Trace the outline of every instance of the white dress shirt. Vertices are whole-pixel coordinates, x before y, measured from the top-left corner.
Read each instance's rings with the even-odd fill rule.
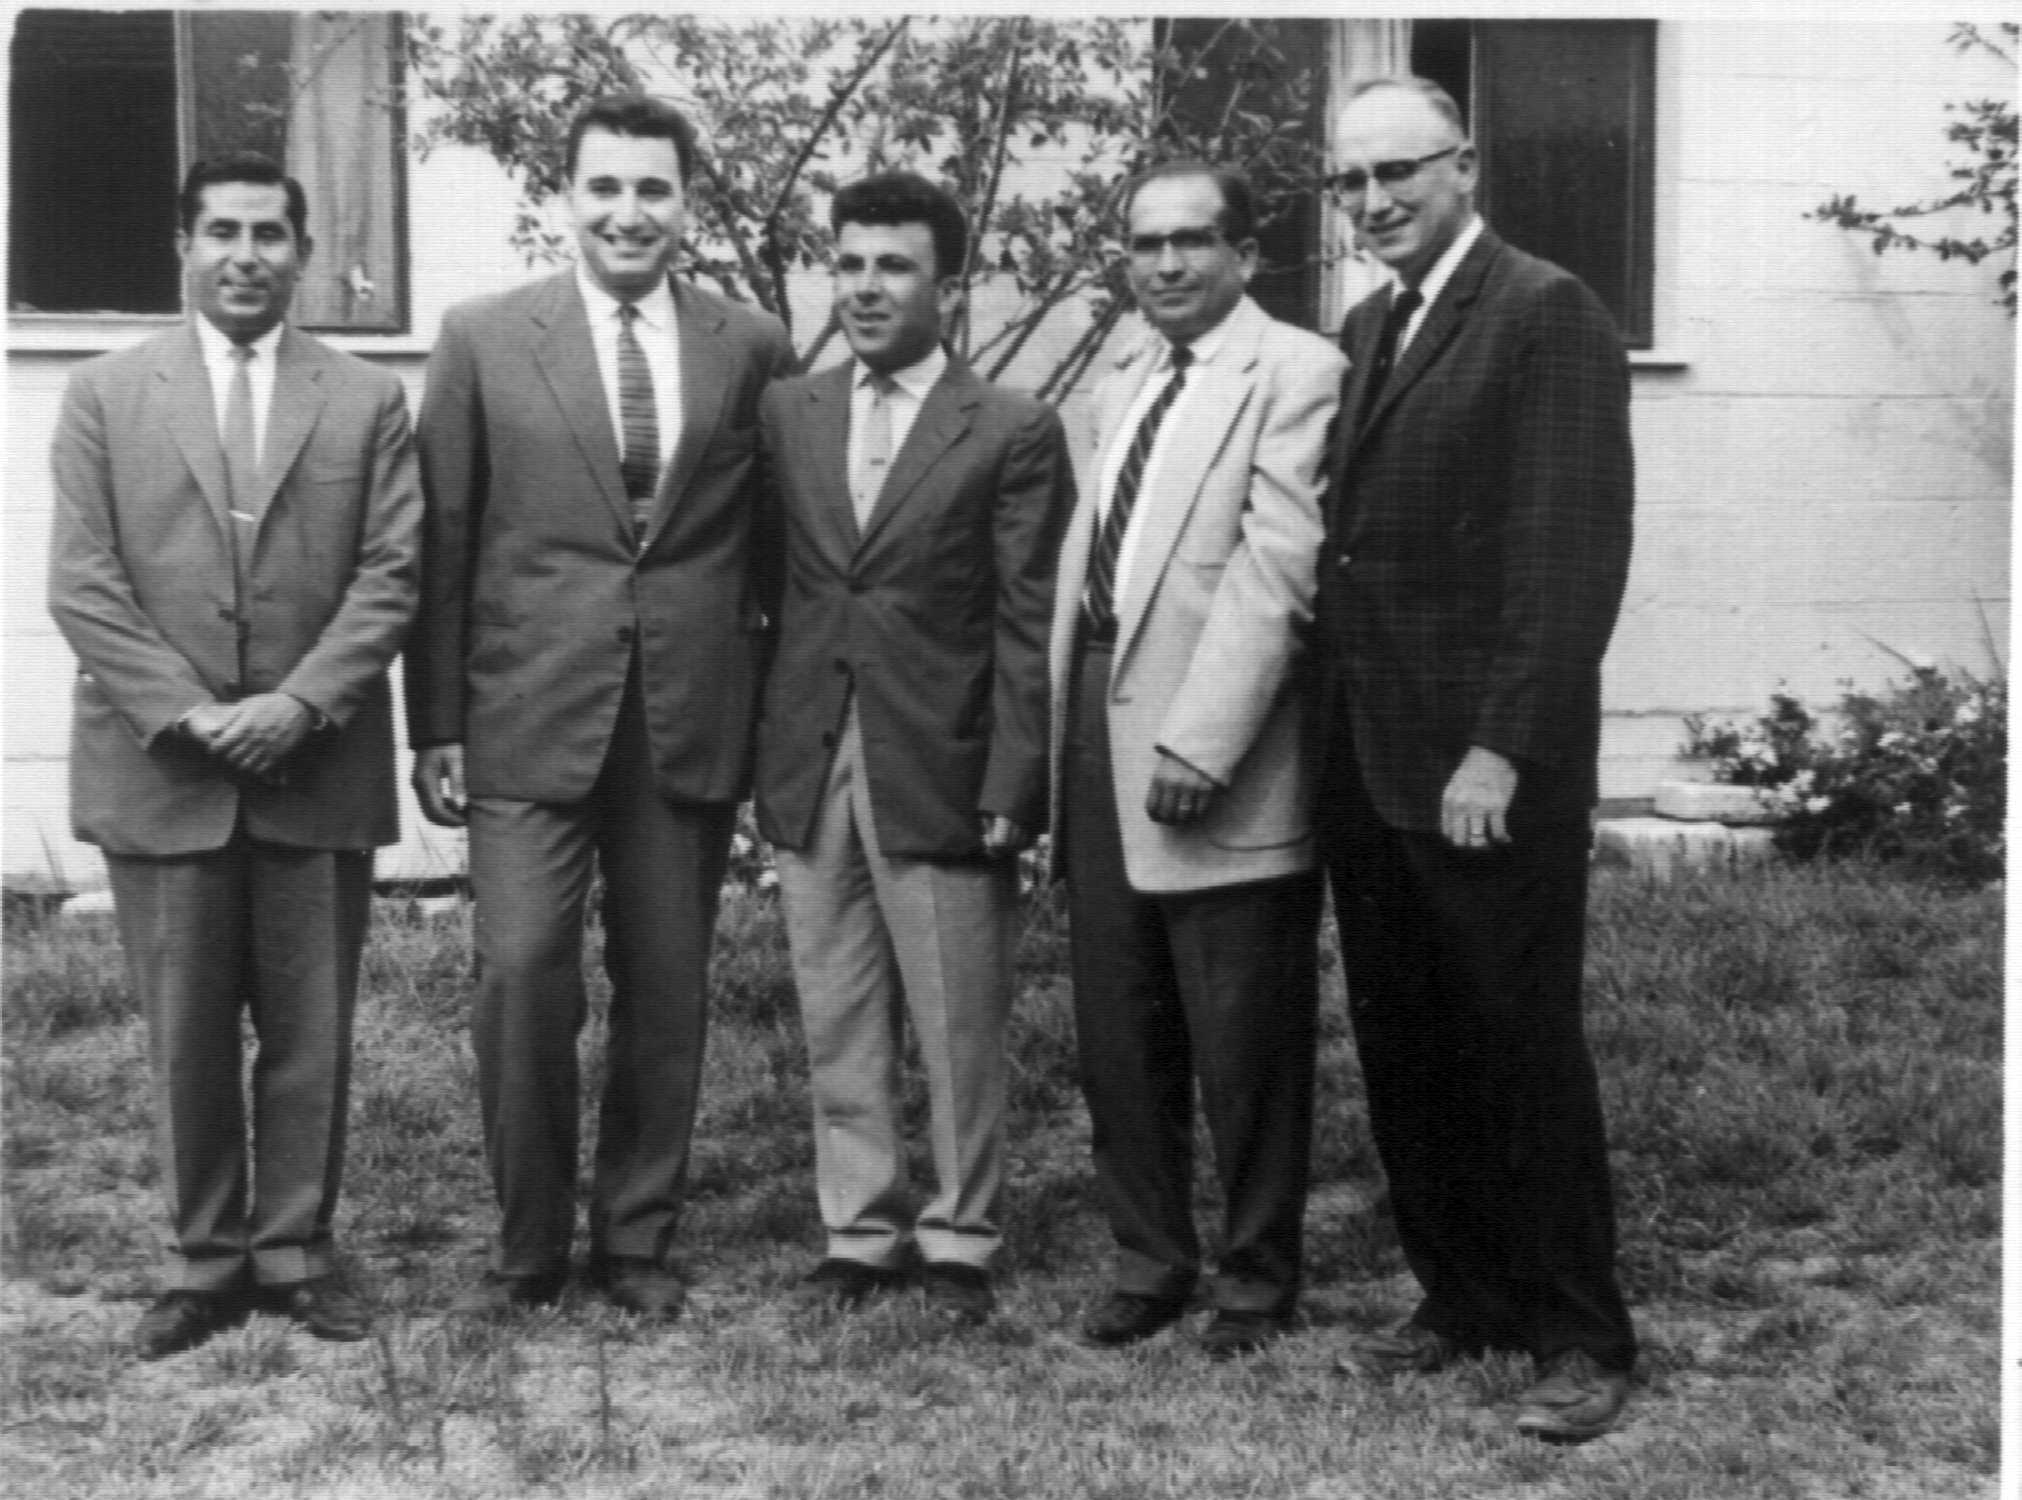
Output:
[[[895,389],[886,397],[890,415],[891,455],[893,462],[902,453],[909,434],[929,393],[948,367],[948,358],[938,342],[928,355],[907,368],[890,373]],[[874,393],[871,381],[872,372],[859,361],[853,361],[847,460],[849,473],[856,473],[859,461],[859,436],[869,418]]]
[[[633,330],[647,363],[652,380],[656,411],[661,472],[671,460],[681,432],[682,410],[678,330],[675,303],[664,279],[634,304],[640,311]],[[614,438],[622,453],[624,431],[620,393],[617,342],[621,326],[620,303],[578,265],[577,280],[582,293]]]
[[[1422,281],[1418,289],[1423,300],[1399,335],[1396,353],[1400,356],[1418,332],[1431,308],[1457,269],[1458,265],[1483,231],[1484,222],[1479,215],[1473,215],[1453,241],[1435,262]]]
[[[265,438],[276,378],[276,359],[284,325],[279,324],[247,345],[254,355],[246,364],[252,400],[252,422],[256,462],[264,466]],[[203,315],[193,318],[203,360],[210,382],[220,443],[224,441],[226,409],[234,374],[233,342]]]
[[[1161,471],[1174,432],[1182,430],[1190,420],[1201,420],[1198,372],[1213,363],[1226,347],[1225,321],[1193,340],[1187,385],[1163,417],[1139,483],[1136,501],[1121,541],[1112,588],[1112,605],[1119,610],[1125,595],[1147,498],[1160,492]],[[1145,413],[1169,383],[1173,372],[1170,342],[1161,337],[1151,369],[1118,426],[1101,468],[1097,491],[1097,531],[1106,524],[1119,474]]]

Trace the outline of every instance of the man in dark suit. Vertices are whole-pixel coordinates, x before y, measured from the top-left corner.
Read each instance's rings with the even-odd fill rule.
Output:
[[[1581,965],[1599,727],[1599,670],[1625,584],[1633,486],[1626,360],[1618,334],[1595,296],[1573,276],[1499,241],[1473,211],[1478,162],[1450,98],[1421,79],[1384,79],[1357,91],[1344,107],[1336,185],[1366,247],[1399,277],[1350,313],[1341,336],[1353,367],[1343,391],[1320,572],[1322,839],[1333,887],[1353,1021],[1400,1239],[1425,1295],[1409,1320],[1357,1343],[1350,1362],[1374,1373],[1431,1369],[1490,1347],[1531,1353],[1542,1377],[1522,1398],[1516,1425],[1539,1437],[1574,1441],[1609,1429],[1624,1401],[1635,1342],[1615,1277],[1615,1228],[1603,1118],[1581,1018]]]
[[[1223,1189],[1222,1235],[1202,1347],[1219,1359],[1261,1349],[1292,1320],[1300,1288],[1317,1008],[1317,934],[1322,897],[1302,740],[1301,656],[1311,615],[1322,474],[1345,361],[1324,339],[1273,319],[1245,294],[1258,257],[1252,192],[1242,175],[1202,162],[1171,162],[1146,172],[1124,194],[1129,279],[1150,334],[1126,352],[1096,389],[1097,477],[1063,544],[1050,640],[1057,867],[1067,878],[1080,1073],[1091,1116],[1097,1181],[1116,1245],[1110,1292],[1083,1321],[1087,1341],[1112,1348],[1151,1336],[1183,1315],[1203,1265],[1192,1212],[1195,1080]]]
[[[285,314],[311,249],[302,188],[265,157],[242,155],[197,163],[181,190],[179,239],[189,324],[77,368],[55,434],[50,610],[79,660],[70,768],[76,836],[103,848],[133,986],[148,1020],[160,1144],[175,1241],[171,1287],[141,1319],[134,1340],[143,1359],[197,1345],[259,1304],[284,1310],[320,1338],[364,1338],[369,1315],[336,1274],[332,1228],[343,1163],[353,1005],[370,895],[372,848],[398,839],[388,668],[415,609],[420,499],[399,380],[285,325]],[[252,1072],[249,1167],[240,1035],[249,1014],[260,1054]]]
[[[942,328],[959,306],[969,238],[961,209],[946,191],[911,173],[889,173],[855,182],[835,195],[835,311],[855,359],[817,376],[772,386],[761,405],[764,446],[783,509],[787,578],[780,638],[760,732],[757,802],[760,829],[774,844],[808,1042],[826,1255],[809,1279],[819,1293],[851,1307],[902,1278],[917,1252],[928,1299],[964,1321],[983,1321],[994,1305],[989,1266],[997,1249],[1016,891],[1014,854],[1031,843],[1046,811],[1046,637],[1055,550],[1074,492],[1063,428],[1049,405],[987,384],[940,346]],[[898,1020],[904,1002],[928,1079],[936,1193],[915,1215],[909,1202],[900,1122]]]
[[[590,1211],[591,1276],[622,1309],[674,1317],[686,1293],[672,1254],[704,1050],[709,945],[737,800],[746,792],[767,606],[754,554],[757,394],[791,365],[791,346],[776,319],[669,278],[682,230],[694,132],[672,107],[642,96],[614,96],[587,107],[567,135],[567,197],[580,255],[576,268],[451,310],[430,361],[418,437],[427,502],[422,610],[406,669],[416,789],[431,820],[468,825],[479,973],[473,1017],[486,1150],[503,1217],[488,1276],[456,1304],[471,1314],[554,1300],[566,1279],[574,1221],[583,919],[593,865],[602,869],[606,967],[612,980],[604,1090]]]

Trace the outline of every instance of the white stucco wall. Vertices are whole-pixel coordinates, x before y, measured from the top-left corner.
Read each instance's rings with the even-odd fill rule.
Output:
[[[1817,704],[1836,702],[1843,679],[1871,688],[1904,670],[1891,651],[1983,672],[1991,667],[1987,633],[2007,651],[2015,325],[1995,303],[1998,269],[1896,252],[1876,258],[1865,239],[1801,216],[1838,191],[1876,208],[1942,193],[1946,163],[1964,158],[1943,136],[1947,101],[2014,93],[2014,73],[1991,58],[1952,51],[1945,20],[1882,26],[1765,11],[1760,23],[1671,23],[1660,26],[1657,301],[1659,354],[1679,364],[1637,371],[1635,409],[1639,488],[1637,551],[1626,605],[1606,671],[1605,792],[1644,794],[1670,758],[1684,711],[1755,712],[1780,683]]]
[[[1838,190],[1877,206],[1940,192],[1953,149],[1942,139],[1946,101],[2015,88],[2008,70],[1945,47],[1946,23],[1820,26],[1815,13],[1754,23],[1674,21],[1660,26],[1657,195],[1657,350],[1638,361],[1634,392],[1639,475],[1638,544],[1630,591],[1607,668],[1604,794],[1644,796],[1670,767],[1685,711],[1753,712],[1780,682],[1818,702],[1832,701],[1843,678],[1871,687],[1900,671],[1891,649],[1983,671],[1989,664],[1982,622],[2006,652],[2015,326],[1994,303],[1996,270],[1897,254],[1877,259],[1862,240],[1801,215]],[[0,866],[7,874],[58,873],[77,884],[98,878],[96,855],[68,839],[63,779],[71,661],[41,604],[50,497],[46,454],[66,371],[84,352],[128,344],[150,330],[136,321],[90,330],[16,322],[9,328],[4,523],[4,818],[0,818]],[[349,344],[399,370],[417,398],[425,352],[447,306],[530,274],[504,242],[514,195],[487,157],[446,149],[410,165],[411,334]],[[386,866],[420,870],[455,857],[416,831]],[[815,277],[795,300],[818,323],[822,283]],[[1078,400],[1066,415],[1084,458],[1087,426]],[[1027,381],[1051,363],[1042,347],[1013,373]],[[1047,340],[1063,347],[1074,327],[1063,319]]]

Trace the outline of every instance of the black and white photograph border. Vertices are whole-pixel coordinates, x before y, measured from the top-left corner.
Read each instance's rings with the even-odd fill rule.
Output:
[[[808,56],[809,7],[591,15],[571,34],[554,11],[469,12],[14,9],[11,18],[0,1063],[0,1497],[647,1497],[1397,1500],[1454,1495],[1812,1500],[2020,1496],[2016,1200],[2007,1082],[2006,737],[2012,535],[2016,70],[2013,9],[1672,2],[1641,6],[1306,6],[1229,21],[1226,8],[973,7],[941,15],[855,10]],[[573,1276],[555,1302],[477,1319],[448,1316],[497,1232],[470,1033],[473,917],[461,835],[427,823],[403,790],[399,842],[381,849],[359,983],[337,1240],[341,1273],[372,1314],[369,1337],[334,1342],[263,1306],[186,1352],[142,1362],[131,1341],[173,1247],[147,1035],[96,847],[75,837],[69,795],[75,657],[48,610],[53,441],[72,374],[183,319],[174,184],[216,142],[270,148],[308,188],[311,254],[293,320],[400,380],[415,413],[445,312],[564,266],[573,241],[557,184],[560,127],[621,55],[701,129],[683,273],[781,317],[811,368],[848,357],[829,318],[829,188],[876,166],[910,166],[959,188],[980,231],[953,340],[979,374],[1057,405],[1083,487],[1097,483],[1093,387],[1150,336],[1124,292],[1116,192],[1149,119],[1250,164],[1265,210],[1254,296],[1274,316],[1326,335],[1390,277],[1328,192],[1340,102],[1359,77],[1417,69],[1465,96],[1492,227],[1592,285],[1626,336],[1636,477],[1633,561],[1606,658],[1583,1003],[1607,1121],[1622,1283],[1640,1346],[1627,1406],[1612,1431],[1585,1444],[1539,1444],[1512,1424],[1533,1363],[1499,1350],[1383,1380],[1353,1368],[1353,1340],[1406,1319],[1419,1301],[1369,1124],[1334,919],[1324,922],[1304,1283],[1290,1327],[1255,1353],[1207,1358],[1205,1300],[1129,1348],[1092,1348],[1080,1333],[1116,1258],[1091,1159],[1069,976],[1067,902],[1043,847],[1022,856],[996,1306],[980,1324],[951,1318],[911,1278],[842,1308],[803,1284],[824,1250],[805,1044],[770,848],[741,809],[717,916],[701,1098],[673,1254],[688,1291],[678,1318],[640,1318]],[[584,944],[582,1199],[598,1129],[609,994],[595,890]],[[130,16],[128,68],[34,40],[42,20]],[[916,1202],[931,1192],[930,1099],[909,1039],[902,1108]],[[1211,1263],[1222,1193],[1204,1127],[1194,1142],[1195,1211]],[[78,93],[122,124],[46,128]],[[1578,46],[1588,63],[1528,84],[1522,70]],[[739,66],[701,70],[702,47],[736,32]],[[1154,89],[1160,47],[1191,61]]]

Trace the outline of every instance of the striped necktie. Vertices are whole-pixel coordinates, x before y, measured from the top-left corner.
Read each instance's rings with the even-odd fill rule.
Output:
[[[624,303],[618,309],[620,324],[617,346],[622,443],[621,469],[637,535],[642,540],[651,517],[660,469],[660,456],[656,401],[650,368],[633,328],[640,314],[636,305]]]
[[[1116,627],[1113,592],[1120,550],[1148,460],[1164,417],[1183,390],[1193,351],[1185,345],[1174,345],[1169,349],[1173,375],[1143,415],[1129,450],[1119,470],[1107,515],[1102,522],[1090,560],[1083,605],[1088,625],[1099,638],[1113,635]]]

